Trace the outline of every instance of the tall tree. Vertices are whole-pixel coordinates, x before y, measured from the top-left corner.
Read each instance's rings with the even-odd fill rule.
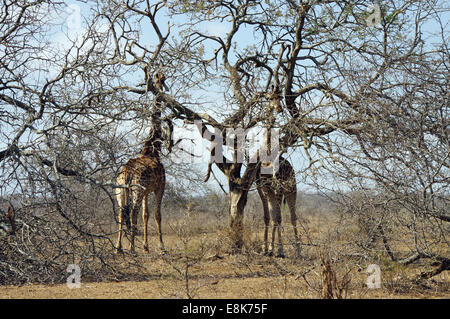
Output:
[[[405,115],[392,112],[388,105],[395,102],[396,96],[411,96],[405,77],[399,77],[399,70],[418,68],[436,59],[442,63],[447,54],[437,54],[431,42],[425,42],[423,30],[428,23],[439,17],[438,8],[445,9],[440,1],[385,1],[376,6],[363,1],[247,1],[163,1],[151,4],[147,1],[107,1],[99,16],[111,23],[109,30],[114,41],[114,55],[108,59],[126,66],[142,65],[143,81],[129,85],[127,91],[141,94],[153,93],[172,118],[192,123],[196,120],[202,120],[201,131],[212,140],[211,125],[225,134],[227,128],[245,130],[259,126],[280,129],[279,152],[285,152],[290,148],[301,148],[313,167],[350,157],[354,150],[366,151],[360,136],[377,134],[381,130],[375,123],[392,115],[400,119]],[[224,154],[212,154],[222,160],[215,163],[227,178],[230,204],[230,225],[235,234],[235,246],[239,249],[242,245],[242,223],[247,196],[261,162],[247,159],[246,163],[226,158]],[[159,93],[150,80],[149,74],[163,68],[172,93]],[[199,100],[201,94],[207,95],[212,86],[223,95],[222,106],[211,103],[216,97]],[[167,12],[172,19],[167,28],[162,25],[163,12]],[[149,45],[139,31],[154,37],[156,41]],[[276,103],[277,114],[269,107],[279,97],[280,103]],[[174,28],[178,37],[169,37]],[[231,146],[237,152],[238,142]],[[348,151],[341,153],[342,148],[349,146]],[[358,169],[346,166],[350,171]],[[201,104],[209,106],[202,109]]]

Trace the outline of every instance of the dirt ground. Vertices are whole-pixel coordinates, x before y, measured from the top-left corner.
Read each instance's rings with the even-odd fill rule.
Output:
[[[28,284],[23,286],[5,286],[0,289],[0,299],[50,299],[54,298],[61,299],[94,299],[99,298],[118,299],[187,298],[183,285],[172,280],[159,280],[98,283],[82,283],[80,288],[68,288],[66,284],[54,285]],[[233,278],[205,281],[196,293],[196,297],[201,298],[259,299],[286,298],[319,298],[318,294],[311,293],[303,286],[301,281],[293,276],[269,278]],[[400,299],[409,298],[450,298],[450,292],[431,290],[397,293],[387,288],[375,289],[364,289],[361,284],[360,289],[350,291],[347,298],[384,298]]]
[[[117,257],[119,261],[136,263],[136,268],[130,267],[130,274],[139,271],[143,277],[131,276],[107,282],[102,282],[81,273],[81,288],[70,288],[65,284],[50,285],[36,284],[27,284],[20,286],[0,286],[0,295],[1,299],[43,298],[47,299],[56,298],[68,299],[93,298],[115,299],[120,298],[134,299],[159,298],[228,298],[232,299],[321,298],[323,274],[317,246],[304,244],[301,258],[294,258],[294,247],[288,239],[292,236],[286,228],[285,235],[286,258],[278,258],[266,256],[261,252],[262,232],[255,231],[246,237],[247,247],[245,253],[232,255],[227,253],[226,242],[227,235],[224,227],[218,231],[217,227],[192,229],[181,222],[167,230],[165,237],[167,254],[161,255],[157,249],[157,240],[154,231],[150,240],[151,252],[146,254],[142,249],[141,239],[137,241],[138,256],[132,256],[127,253]],[[402,267],[391,263],[380,257],[381,279],[381,289],[368,289],[366,268],[374,261],[351,258],[344,258],[332,263],[337,285],[343,298],[373,299],[386,298],[398,299],[411,298],[450,298],[450,275],[448,271],[422,282],[413,282],[414,278],[427,267],[424,263]],[[327,233],[317,225],[327,225],[326,221],[316,218],[307,220],[308,233],[314,241],[319,240],[318,235]],[[128,243],[124,243],[125,251]]]
[[[190,269],[189,277],[179,275],[167,262],[161,259],[154,259],[146,263],[149,279],[136,281],[104,282],[95,282],[90,278],[81,278],[81,288],[69,288],[67,284],[50,285],[34,284],[28,284],[21,286],[1,286],[0,291],[0,299],[32,299],[37,298],[50,299],[54,298],[63,299],[104,298],[109,299],[186,298],[191,297],[195,298],[266,299],[287,298],[291,299],[302,298],[321,298],[321,277],[320,266],[312,269],[308,262],[294,262],[290,259],[281,260],[266,256],[254,257],[227,255],[201,261]],[[415,270],[417,274],[419,270],[408,269],[408,277],[404,273],[390,271],[382,280],[382,285],[380,289],[369,289],[366,284],[367,276],[366,272],[355,269],[350,275],[351,281],[345,291],[345,298],[371,299],[388,298],[396,299],[411,298],[450,298],[450,279],[447,271],[420,285],[414,284],[408,279]],[[337,269],[338,283],[343,278]],[[181,267],[184,265],[180,264],[173,267]],[[188,277],[188,288],[186,283]]]

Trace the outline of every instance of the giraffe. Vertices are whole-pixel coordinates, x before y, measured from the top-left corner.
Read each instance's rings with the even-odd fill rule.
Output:
[[[117,178],[117,184],[128,185],[126,188],[120,188],[116,196],[119,206],[119,233],[116,248],[119,252],[122,251],[122,243],[123,227],[125,223],[130,232],[131,252],[135,253],[135,246],[134,242],[137,222],[137,216],[140,208],[142,208],[144,233],[144,250],[148,252],[148,229],[147,229],[149,214],[148,197],[152,191],[155,195],[155,218],[161,251],[165,250],[162,237],[161,222],[161,204],[165,189],[165,170],[160,159],[160,155],[162,144],[162,136],[160,103],[156,101],[151,117],[151,124],[150,132],[138,157],[130,159],[123,167]],[[168,86],[164,85],[165,78],[163,74],[159,72],[154,75],[153,79],[155,87],[160,91]]]
[[[285,159],[280,156],[277,160],[278,169],[275,173],[269,174],[264,174],[259,171],[256,180],[257,190],[263,205],[265,227],[264,236],[264,253],[269,255],[268,248],[268,234],[271,218],[273,223],[272,234],[272,246],[270,254],[273,255],[275,247],[275,236],[278,235],[278,248],[277,257],[284,257],[284,252],[281,235],[281,224],[282,220],[281,211],[282,202],[284,196],[284,202],[288,204],[290,212],[291,222],[294,232],[296,251],[297,258],[300,256],[301,250],[296,223],[297,219],[296,212],[296,202],[297,190],[296,185],[295,172],[292,166],[287,159]],[[271,130],[275,122],[274,109],[279,113],[283,112],[281,104],[282,94],[279,85],[278,77],[276,75],[275,80],[275,85],[272,84],[271,91],[267,96],[269,102],[266,108],[266,125],[267,129],[266,140],[266,146],[270,154],[271,150]],[[275,169],[275,162],[273,160],[260,163],[262,167]]]
[[[297,257],[300,257],[301,249],[296,223],[297,219],[296,212],[296,202],[297,190],[296,185],[295,172],[292,166],[287,159],[280,157],[278,171],[274,174],[263,174],[259,172],[256,180],[257,190],[263,205],[265,227],[264,236],[264,253],[273,255],[275,247],[275,235],[278,235],[278,246],[277,257],[284,257],[284,253],[281,235],[281,224],[282,220],[281,211],[282,202],[284,196],[284,202],[288,204],[290,212],[291,225],[293,226]],[[271,252],[268,251],[268,234],[271,218],[273,224],[272,233]],[[272,163],[262,163],[267,168]]]
[[[147,227],[149,215],[148,197],[152,191],[155,195],[156,208],[155,206],[155,219],[159,238],[160,248],[163,252],[164,248],[161,229],[161,204],[165,188],[165,170],[159,158],[159,152],[161,148],[161,132],[157,127],[160,125],[153,123],[149,136],[137,158],[132,158],[123,166],[121,171],[117,178],[117,184],[133,185],[126,188],[120,189],[117,195],[117,200],[120,208],[119,219],[119,233],[116,247],[118,251],[122,251],[121,238],[122,240],[124,221],[130,231],[131,251],[135,251],[134,239],[136,230],[138,212],[142,205],[144,234],[144,250],[148,252],[148,236]]]

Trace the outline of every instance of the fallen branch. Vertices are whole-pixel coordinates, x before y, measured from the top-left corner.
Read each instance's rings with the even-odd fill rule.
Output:
[[[450,270],[450,259],[445,257],[434,254],[416,253],[409,257],[399,261],[398,262],[403,265],[407,265],[412,263],[422,258],[434,259],[438,262],[439,266],[435,269],[431,271],[425,272],[423,272],[415,279],[420,280],[425,279],[429,279],[443,272],[443,271]]]

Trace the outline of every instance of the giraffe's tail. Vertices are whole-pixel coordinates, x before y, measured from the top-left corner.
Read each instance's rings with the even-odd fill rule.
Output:
[[[128,230],[131,230],[130,212],[130,207],[127,203],[127,205],[124,205],[124,207],[122,209],[123,218],[125,222],[126,226]]]

